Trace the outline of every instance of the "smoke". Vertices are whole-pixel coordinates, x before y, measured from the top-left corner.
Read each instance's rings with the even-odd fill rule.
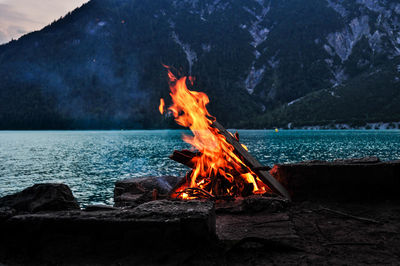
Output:
[[[41,88],[42,94],[47,98],[56,98],[56,111],[66,118],[80,121],[101,120],[105,120],[112,124],[117,124],[121,121],[127,120],[133,117],[139,117],[140,112],[140,108],[147,104],[148,94],[139,89],[138,63],[134,55],[129,55],[124,59],[129,63],[129,67],[126,67],[124,62],[116,62],[113,57],[111,51],[104,45],[95,46],[89,57],[84,57],[77,62],[72,61],[64,61],[60,66],[57,61],[53,62],[47,62],[37,59],[35,63],[26,64],[25,62],[17,62],[12,64],[15,72],[19,74],[16,82],[22,84],[33,84]]]

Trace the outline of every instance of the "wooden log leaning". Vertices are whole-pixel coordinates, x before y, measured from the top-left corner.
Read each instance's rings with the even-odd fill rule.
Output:
[[[168,157],[173,160],[189,167],[193,169],[195,166],[193,162],[192,161],[193,158],[197,156],[200,156],[200,153],[192,152],[188,150],[183,150],[177,151],[179,150],[174,150],[173,154]]]
[[[272,175],[270,175],[268,171],[262,170],[263,165],[256,160],[248,151],[246,151],[236,138],[232,136],[232,134],[227,131],[223,126],[216,121],[214,121],[211,127],[218,129],[219,133],[223,135],[226,138],[227,142],[233,146],[235,154],[240,157],[243,161],[250,169],[256,173],[260,180],[264,183],[274,192],[290,200],[291,198],[289,193],[283,185],[278,182]]]

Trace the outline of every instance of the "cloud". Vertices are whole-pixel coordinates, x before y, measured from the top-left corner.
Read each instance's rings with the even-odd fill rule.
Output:
[[[39,30],[45,26],[88,1],[89,0],[42,0],[38,1],[34,0],[0,0],[0,44],[10,41],[12,39],[16,39],[28,32]]]
[[[27,32],[27,30],[18,26],[11,25],[13,26],[9,26],[8,29],[9,32],[12,32],[19,35],[26,34]]]
[[[6,42],[9,38],[5,33],[0,30],[0,43],[2,43]]]

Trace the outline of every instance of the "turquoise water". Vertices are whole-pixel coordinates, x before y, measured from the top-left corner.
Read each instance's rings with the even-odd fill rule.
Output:
[[[78,201],[83,204],[112,203],[113,188],[115,180],[148,175],[183,175],[188,169],[167,158],[174,149],[189,148],[181,139],[181,135],[186,131],[172,130],[158,130],[156,131],[6,131],[0,132],[0,197],[10,193],[16,192],[35,183],[46,182],[61,182],[69,185]],[[241,142],[248,146],[251,153],[263,164],[270,165],[277,163],[295,162],[307,160],[332,160],[338,158],[353,158],[369,156],[377,156],[384,160],[400,159],[400,131],[337,131],[333,130],[321,131],[283,131],[277,132],[264,130],[239,130]]]

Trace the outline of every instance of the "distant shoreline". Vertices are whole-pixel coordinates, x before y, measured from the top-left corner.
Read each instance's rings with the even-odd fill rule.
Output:
[[[371,123],[367,123],[362,126],[356,126],[352,125],[349,123],[339,123],[324,125],[309,125],[297,127],[296,126],[292,127],[291,128],[291,123],[288,124],[288,129],[295,129],[316,130],[336,130],[334,129],[341,130],[393,130],[400,129],[400,122],[373,122],[375,123],[369,122]]]
[[[242,128],[228,127],[229,130],[293,130],[400,130],[400,122],[370,122],[363,125],[357,125],[357,126],[350,122],[351,123],[336,123],[313,125],[308,125],[296,126],[295,123],[289,123],[285,126],[277,126],[265,128],[248,128],[244,127]],[[77,131],[143,131],[148,131],[171,130],[180,130],[185,131],[190,129],[184,128],[175,127],[171,128],[131,128],[127,129],[109,128],[60,128],[38,129],[28,128],[24,129],[18,128],[0,129],[0,132],[13,131]]]
[[[254,131],[273,131],[277,129],[280,131],[349,131],[353,130],[366,131],[400,131],[400,128],[368,128],[360,127],[338,128],[332,128],[325,126],[303,126],[305,127],[285,128],[229,128],[226,130],[233,131],[247,131],[245,130]],[[160,129],[34,129],[14,129],[0,130],[0,133],[10,132],[92,132],[111,132],[148,131],[186,131],[190,132],[190,129],[180,129],[172,128],[168,129],[162,128]]]

